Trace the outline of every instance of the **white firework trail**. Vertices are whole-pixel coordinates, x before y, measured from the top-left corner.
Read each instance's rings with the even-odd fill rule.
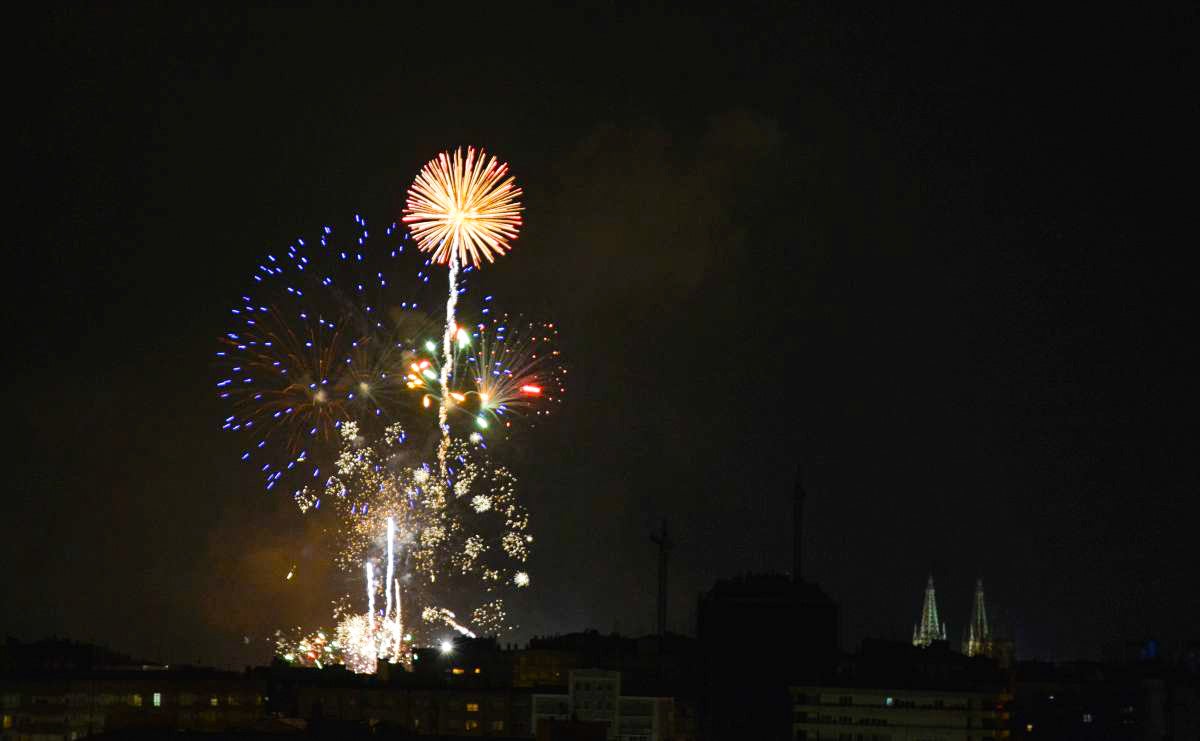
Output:
[[[458,251],[455,247],[450,253],[448,276],[449,290],[446,307],[446,322],[442,345],[443,356],[439,376],[441,395],[439,407],[439,426],[442,432],[442,439],[438,452],[440,474],[444,480],[446,474],[446,452],[449,442],[449,433],[448,414],[451,401],[449,386],[449,375],[453,362],[453,345],[456,326],[455,313],[458,295],[457,278],[459,266]]]
[[[387,560],[386,579],[384,583],[385,591],[385,610],[384,617],[385,621],[391,614],[392,610],[392,584],[394,580],[394,548],[395,522],[393,517],[387,517]]]
[[[372,564],[368,561],[365,565],[365,573],[366,577],[368,605],[367,619],[368,621],[368,629],[373,632],[374,628],[374,604],[375,594],[373,572]]]

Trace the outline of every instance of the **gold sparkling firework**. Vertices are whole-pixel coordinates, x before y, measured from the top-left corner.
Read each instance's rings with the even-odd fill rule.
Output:
[[[451,402],[449,383],[455,328],[455,312],[459,292],[457,283],[459,270],[467,261],[479,268],[482,258],[490,262],[510,248],[510,240],[516,239],[521,222],[520,188],[516,188],[514,178],[507,176],[508,166],[492,157],[489,161],[485,152],[468,147],[464,158],[461,146],[451,155],[443,151],[420,171],[409,190],[403,219],[422,252],[433,252],[433,261],[448,264],[448,291],[442,347],[443,355],[439,382],[441,397],[438,413],[442,439],[438,452],[439,473],[444,479],[447,465],[446,454],[450,441],[448,414]]]
[[[386,564],[387,576],[380,585],[386,606],[403,602],[407,614],[421,616],[421,620],[404,622],[404,632],[416,634],[416,645],[428,644],[438,627],[448,627],[460,633],[498,634],[507,629],[503,596],[529,584],[523,569],[532,544],[527,513],[517,497],[515,477],[506,468],[489,463],[477,442],[452,440],[447,449],[447,479],[413,457],[400,425],[389,426],[381,438],[369,441],[361,436],[355,422],[342,425],[343,446],[322,498],[338,516],[336,562],[345,572],[356,573],[381,555],[383,533],[395,533],[386,540],[389,558],[373,570],[377,577]],[[394,577],[391,572],[393,541],[396,567]],[[379,591],[368,584],[368,597]]]
[[[434,262],[481,265],[481,259],[490,262],[510,249],[522,223],[520,199],[522,192],[508,172],[508,165],[472,147],[467,147],[465,157],[461,146],[452,153],[443,152],[424,166],[409,189],[403,219],[422,251],[433,252]]]
[[[295,665],[320,668],[337,663],[342,663],[343,659],[342,647],[338,640],[322,630],[307,632],[302,628],[298,627],[286,631],[278,629],[275,634],[275,644],[277,655],[286,661]]]

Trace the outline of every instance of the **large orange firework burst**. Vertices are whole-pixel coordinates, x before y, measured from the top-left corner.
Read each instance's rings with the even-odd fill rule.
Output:
[[[518,236],[522,208],[518,200],[522,192],[508,172],[508,164],[499,162],[494,156],[489,159],[484,151],[468,147],[464,156],[462,148],[440,154],[421,170],[409,190],[403,218],[421,251],[432,252],[434,261],[441,263],[451,262],[452,253],[457,256],[456,263],[479,267],[483,258],[490,262],[510,249],[510,243]]]

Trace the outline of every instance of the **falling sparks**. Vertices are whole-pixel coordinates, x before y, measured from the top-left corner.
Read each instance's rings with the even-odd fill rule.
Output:
[[[390,425],[377,439],[363,438],[356,424],[348,421],[341,429],[343,444],[323,494],[329,512],[338,517],[336,562],[349,573],[361,573],[365,583],[367,611],[362,625],[354,624],[355,641],[342,641],[344,649],[361,644],[364,630],[374,637],[378,660],[404,660],[414,642],[401,640],[401,634],[414,634],[417,645],[435,640],[438,626],[474,634],[500,634],[510,627],[503,607],[505,587],[520,586],[516,577],[529,557],[529,516],[518,500],[515,477],[505,468],[490,462],[482,448],[461,440],[453,440],[448,449],[454,475],[448,480],[430,474],[429,465],[417,461],[401,425]],[[404,622],[402,605],[421,620]],[[347,662],[368,667],[366,659]]]
[[[454,613],[444,608],[431,608],[424,609],[422,617],[428,623],[436,624],[440,623],[449,627],[465,637],[472,638],[478,637],[468,628],[458,623]],[[443,651],[445,651],[445,642],[443,642]]]

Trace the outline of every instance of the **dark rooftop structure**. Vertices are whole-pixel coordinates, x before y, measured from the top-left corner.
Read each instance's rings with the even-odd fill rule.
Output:
[[[832,674],[839,659],[839,607],[820,586],[802,578],[803,516],[806,494],[797,476],[793,499],[793,573],[789,575],[777,573],[749,574],[719,581],[699,599],[698,634],[704,665],[705,728],[711,739],[749,737],[766,739],[790,737],[790,702],[787,687],[792,684],[817,681]]]
[[[968,657],[951,649],[949,641],[936,641],[927,647],[917,647],[908,642],[868,639],[863,641],[858,653],[845,658],[837,669],[836,682],[843,686],[859,686],[913,689],[966,691],[975,690],[985,691],[1005,687],[1008,683],[1008,677],[993,660],[982,656]]]

